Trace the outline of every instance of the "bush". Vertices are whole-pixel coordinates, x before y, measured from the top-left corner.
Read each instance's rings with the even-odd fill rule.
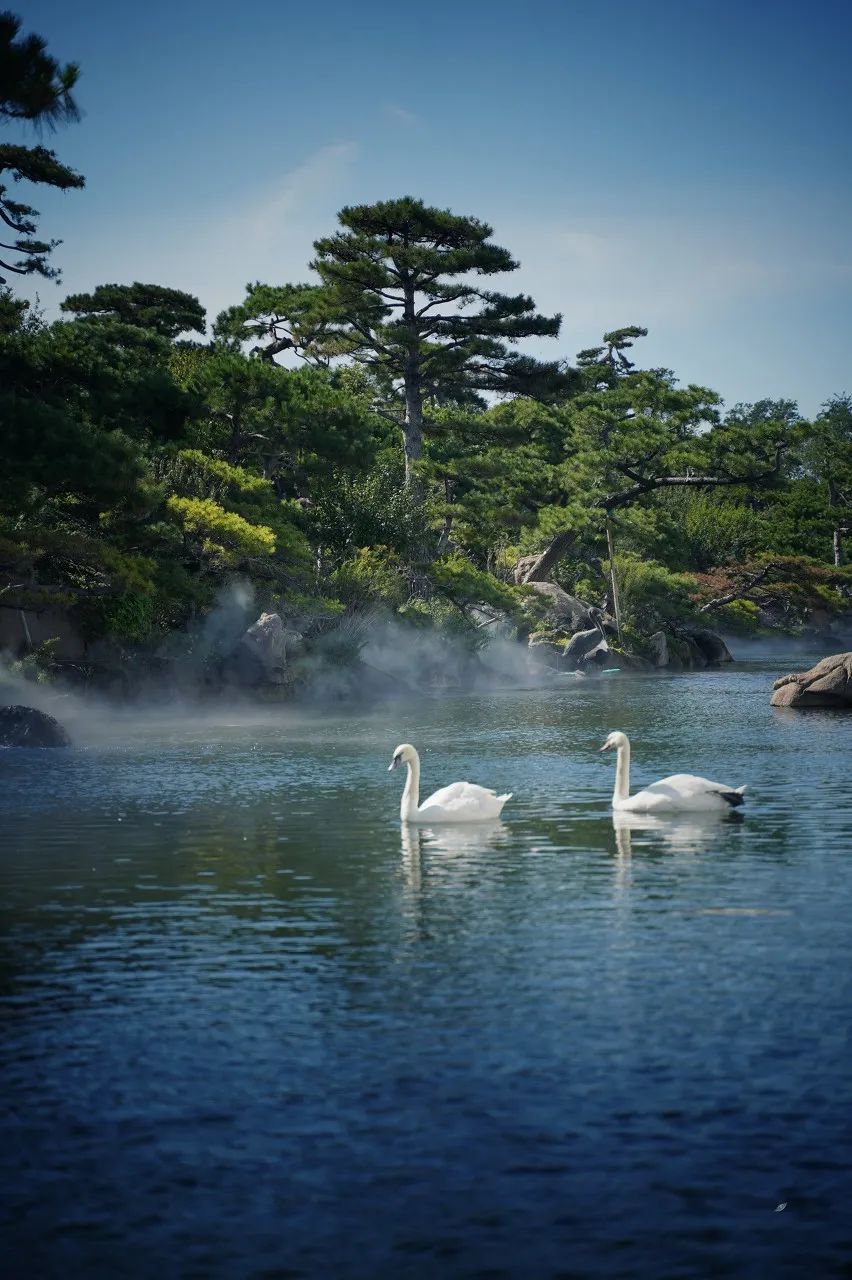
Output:
[[[692,599],[698,583],[691,575],[676,573],[653,561],[645,561],[631,555],[616,556],[615,567],[623,628],[646,635],[658,630],[669,622],[691,616],[694,611]]]
[[[274,532],[264,525],[254,525],[235,513],[227,511],[212,499],[190,498],[172,496],[167,501],[167,509],[174,514],[186,533],[201,538],[201,549],[205,554],[217,556],[228,564],[242,556],[272,556],[277,548]]]
[[[371,605],[382,605],[395,610],[405,602],[409,594],[407,583],[399,558],[389,547],[362,547],[354,558],[346,560],[331,576],[332,589],[344,605],[351,610],[358,610]]]

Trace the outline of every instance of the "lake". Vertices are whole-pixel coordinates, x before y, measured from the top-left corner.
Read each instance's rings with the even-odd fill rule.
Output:
[[[2,1079],[3,1274],[10,1277],[305,1278],[312,1280],[590,1280],[601,1278],[852,1276],[852,716],[770,709],[773,676],[810,665],[811,655],[705,673],[566,680],[557,689],[456,696],[335,713],[162,711],[77,717],[78,749],[0,752]],[[632,736],[634,788],[679,770],[750,788],[742,814],[615,825],[610,811],[615,759],[596,750],[615,727]],[[496,826],[401,831],[397,813],[404,775],[386,769],[398,741],[413,741],[422,753],[424,794],[460,777],[515,793]]]

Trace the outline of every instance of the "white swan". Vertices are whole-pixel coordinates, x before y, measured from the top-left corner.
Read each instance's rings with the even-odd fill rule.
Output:
[[[419,800],[420,761],[417,750],[410,744],[405,743],[396,747],[389,770],[393,770],[401,763],[405,763],[408,771],[400,809],[400,821],[433,824],[489,821],[497,818],[511,793],[499,796],[494,791],[466,782],[457,782],[438,790],[420,805]]]
[[[617,749],[618,754],[615,784],[612,803],[614,809],[624,811],[659,813],[689,810],[699,810],[720,812],[743,804],[746,787],[732,788],[695,775],[679,774],[662,779],[631,797],[629,791],[630,743],[625,733],[616,731],[610,734],[600,750]]]

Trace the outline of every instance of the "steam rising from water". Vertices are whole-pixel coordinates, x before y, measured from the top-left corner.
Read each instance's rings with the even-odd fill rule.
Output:
[[[227,655],[259,613],[252,584],[237,580],[224,587],[210,613],[179,636],[171,636],[158,657],[158,668],[122,699],[101,692],[76,690],[64,685],[38,684],[13,673],[8,655],[0,655],[0,704],[23,703],[56,717],[80,746],[119,742],[136,737],[140,731],[192,730],[192,726],[294,725],[352,701],[363,703],[395,698],[410,701],[438,695],[445,690],[476,691],[572,685],[572,675],[531,665],[527,646],[496,626],[483,628],[483,647],[474,654],[464,638],[378,614],[349,617],[302,652],[288,652],[288,662],[300,674],[297,696],[224,684],[211,677],[218,658]],[[777,675],[807,667],[823,656],[849,646],[850,637],[802,638],[778,636],[757,638],[727,637],[732,653],[741,662],[777,664]]]

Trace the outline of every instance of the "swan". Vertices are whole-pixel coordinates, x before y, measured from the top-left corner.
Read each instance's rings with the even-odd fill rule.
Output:
[[[699,810],[720,812],[743,804],[746,787],[732,788],[695,775],[677,774],[660,780],[631,797],[629,791],[630,743],[624,732],[611,732],[600,750],[617,749],[617,770],[612,802],[614,810],[659,813],[689,810]]]
[[[420,805],[419,800],[420,761],[417,750],[410,744],[404,743],[395,748],[389,771],[404,763],[407,767],[407,778],[402,797],[400,813],[401,821],[433,824],[489,821],[498,818],[511,793],[499,796],[492,790],[466,782],[457,782],[438,790]]]

